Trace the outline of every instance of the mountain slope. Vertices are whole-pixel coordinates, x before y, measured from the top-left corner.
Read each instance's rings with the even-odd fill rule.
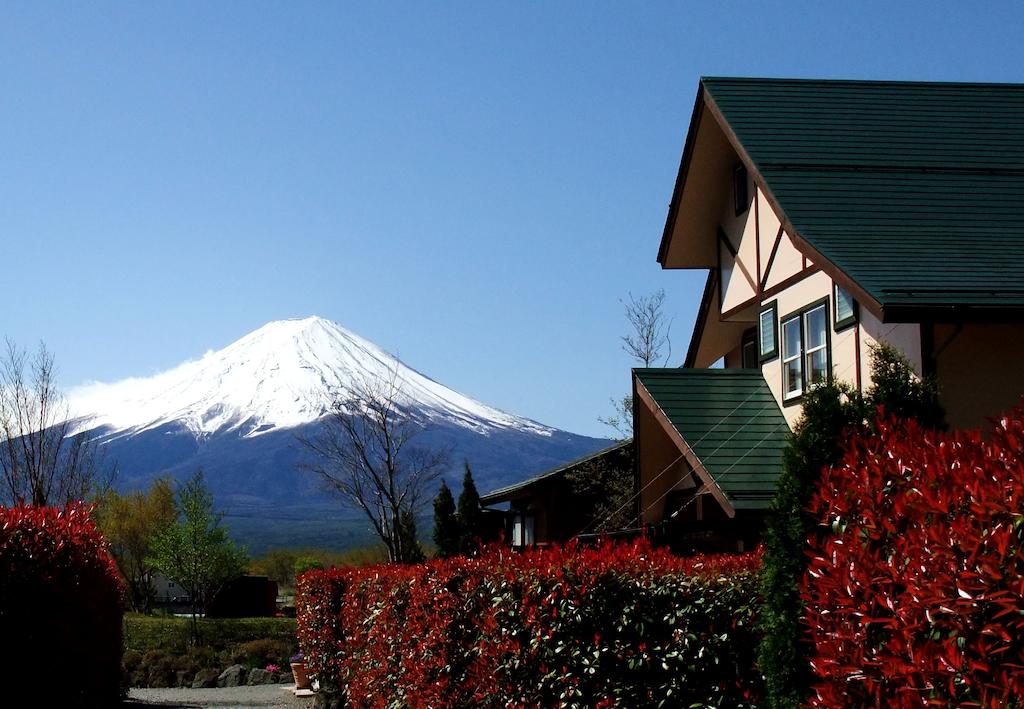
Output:
[[[91,432],[120,467],[118,487],[138,490],[164,472],[180,479],[201,467],[232,529],[255,550],[267,546],[299,543],[341,546],[359,542],[366,525],[345,511],[298,468],[303,452],[295,439],[318,432],[332,396],[343,396],[357,381],[394,376],[401,390],[403,410],[424,426],[416,445],[452,448],[453,470],[446,476],[452,488],[459,489],[463,459],[470,461],[480,490],[503,486],[603,447],[607,441],[564,432],[490,407],[430,379],[368,341],[328,320],[315,317],[272,322],[222,349],[152,377],[85,385],[70,393],[78,429]]]

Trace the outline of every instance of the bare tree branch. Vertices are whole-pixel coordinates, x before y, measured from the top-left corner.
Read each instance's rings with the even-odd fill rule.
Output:
[[[661,365],[666,365],[671,357],[671,345],[670,336],[672,320],[666,321],[662,308],[665,300],[665,294],[662,288],[650,295],[637,298],[630,293],[628,302],[623,301],[626,317],[633,332],[621,337],[624,351],[645,367],[650,367],[659,360],[663,347],[669,349]]]
[[[95,441],[91,441],[84,432],[71,435],[72,422],[66,401],[56,385],[56,371],[53,356],[42,343],[32,358],[8,339],[5,352],[0,361],[0,500],[10,504],[63,505],[74,500],[82,500],[109,487],[116,473],[116,467],[107,464]]]
[[[386,377],[357,379],[351,389],[332,396],[321,433],[311,436],[299,436],[298,441],[309,455],[300,467],[313,474],[349,506],[363,513],[386,547],[392,561],[405,562],[415,557],[415,540],[406,540],[401,532],[401,520],[403,512],[417,512],[422,506],[424,493],[449,465],[449,449],[428,450],[415,446],[412,440],[424,429],[408,410],[396,369],[391,369]]]
[[[666,366],[672,357],[671,334],[672,319],[667,320],[664,311],[665,294],[662,288],[649,295],[637,297],[630,293],[627,301],[621,301],[631,332],[621,337],[623,351],[643,367]],[[598,416],[598,422],[613,429],[621,440],[633,437],[633,409],[631,396],[611,399],[613,413],[606,417]],[[664,359],[661,355],[663,350],[667,350]]]

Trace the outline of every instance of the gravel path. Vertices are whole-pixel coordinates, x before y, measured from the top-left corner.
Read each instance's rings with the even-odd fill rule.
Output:
[[[125,707],[177,707],[181,708],[206,707],[268,707],[276,709],[311,709],[313,705],[313,698],[296,698],[288,688],[290,685],[279,684],[209,689],[132,689]]]

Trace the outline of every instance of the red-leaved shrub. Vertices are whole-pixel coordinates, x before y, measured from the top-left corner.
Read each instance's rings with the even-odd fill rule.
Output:
[[[1019,706],[1024,693],[1024,433],[1024,409],[1002,419],[986,439],[978,432],[944,434],[925,431],[913,422],[879,423],[877,435],[854,440],[842,464],[827,472],[810,511],[823,522],[821,533],[811,540],[811,558],[804,588],[807,621],[815,649],[812,665],[819,680],[811,704],[824,707],[862,706]]]
[[[26,506],[0,509],[0,666],[14,670],[11,687],[38,693],[38,700],[53,706],[111,706],[119,703],[121,688],[122,618],[123,589],[114,563],[85,505],[73,504],[63,510]]]
[[[761,694],[761,679],[755,668],[758,555],[679,558],[643,542],[632,545],[570,546],[520,553],[491,546],[476,557],[439,560],[411,566],[380,566],[311,571],[299,578],[297,604],[300,645],[312,674],[357,707],[554,706],[577,705],[604,706],[752,706]]]

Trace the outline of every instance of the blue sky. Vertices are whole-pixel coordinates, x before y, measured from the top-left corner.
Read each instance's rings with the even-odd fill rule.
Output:
[[[684,355],[705,275],[695,272],[661,271],[655,260],[699,75],[722,75],[1022,82],[1024,4],[928,2],[456,3],[124,3],[6,3],[0,11],[0,332],[27,346],[44,339],[58,359],[63,385],[151,374],[226,344],[270,320],[314,314],[328,317],[390,350],[431,377],[495,406],[576,432],[605,435],[595,417],[608,413],[608,397],[627,392],[631,362],[618,346],[625,326],[619,298],[665,288],[673,321],[674,365]]]

